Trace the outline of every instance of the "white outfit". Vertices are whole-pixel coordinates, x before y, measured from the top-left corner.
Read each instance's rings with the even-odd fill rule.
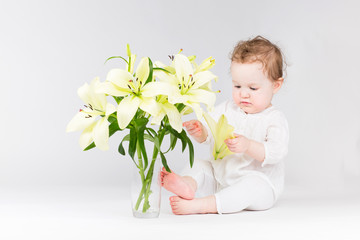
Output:
[[[222,103],[216,107],[213,112],[209,113],[216,122],[223,113],[227,119],[229,124],[235,128],[234,132],[255,141],[263,143],[265,148],[265,158],[262,163],[244,154],[237,153],[229,155],[222,159],[214,160],[212,155],[206,162],[196,159],[193,169],[189,170],[187,175],[193,176],[198,185],[199,193],[203,192],[203,195],[210,195],[215,194],[217,207],[219,213],[227,213],[240,211],[244,209],[255,210],[262,210],[270,208],[275,202],[283,189],[284,183],[284,165],[283,161],[287,153],[289,136],[287,120],[283,114],[273,106],[270,107],[259,113],[253,114],[247,114],[231,100]],[[214,140],[210,130],[205,122],[202,123],[208,130],[208,137],[204,143],[211,146],[211,154],[214,144]]]

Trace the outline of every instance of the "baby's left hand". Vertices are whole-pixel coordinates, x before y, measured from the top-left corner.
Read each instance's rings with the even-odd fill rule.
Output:
[[[234,134],[235,138],[231,139],[231,138],[225,140],[225,143],[231,152],[238,153],[243,153],[247,151],[249,147],[250,143],[250,140],[244,136],[236,134]]]

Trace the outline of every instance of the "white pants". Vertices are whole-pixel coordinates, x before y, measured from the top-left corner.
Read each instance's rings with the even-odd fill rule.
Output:
[[[190,176],[197,182],[197,188],[196,197],[198,198],[213,195],[215,196],[218,214],[227,213],[232,213],[244,210],[265,210],[271,208],[275,202],[274,194],[271,186],[266,180],[259,176],[255,175],[248,175],[240,178],[238,182],[225,188],[219,189],[216,179],[214,177],[213,170],[210,162],[196,159],[193,168],[187,170],[181,175]]]

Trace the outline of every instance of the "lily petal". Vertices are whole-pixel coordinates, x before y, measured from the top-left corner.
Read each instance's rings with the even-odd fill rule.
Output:
[[[106,108],[105,114],[106,116],[107,117],[112,114],[112,113],[116,111],[116,107],[113,105],[109,103],[107,103]]]
[[[151,124],[159,125],[161,124],[161,120],[165,117],[165,113],[164,112],[160,112],[157,116],[152,116],[152,119]]]
[[[186,84],[186,86],[188,82],[190,77],[188,76],[193,75],[193,69],[191,64],[188,58],[185,56],[181,54],[176,54],[174,60],[174,65],[176,72],[177,77],[181,82],[182,84],[182,80],[183,78]]]
[[[168,117],[170,125],[178,132],[180,133],[182,130],[182,123],[181,116],[177,108],[173,105],[169,103],[164,103],[162,106],[163,109]]]
[[[177,88],[170,84],[163,82],[150,82],[143,86],[143,87],[141,91],[142,96],[147,97],[153,97],[159,95],[166,95],[166,96],[170,95],[174,95],[178,90]]]
[[[193,77],[195,82],[192,88],[196,89],[209,82],[212,80],[217,78],[218,77],[209,71],[204,71],[202,72],[196,73]]]
[[[122,69],[117,69],[117,68],[109,71],[107,75],[106,80],[111,82],[121,89],[128,89],[129,81],[133,81],[133,76],[128,72]]]
[[[88,94],[91,99],[89,103],[91,103],[95,109],[102,110],[100,111],[104,110],[107,102],[106,97],[104,93],[97,93],[97,90],[101,84],[100,81],[101,80],[97,77],[93,79],[93,80],[90,84],[90,88]]]
[[[96,124],[96,122],[93,122],[90,126],[85,129],[84,130],[81,134],[79,140],[79,144],[82,149],[84,149],[90,145],[93,140],[93,136],[92,132],[94,127]]]
[[[219,139],[220,142],[222,142],[231,136],[228,136],[233,132],[234,128],[230,125],[228,124],[227,119],[226,119],[224,114],[222,114],[218,121],[216,129],[216,138]]]
[[[145,57],[143,58],[142,58],[137,68],[136,73],[136,77],[138,82],[141,82],[141,86],[143,86],[145,83],[149,75],[149,70],[150,72],[149,65],[149,58]],[[138,84],[137,86],[139,86]]]
[[[161,70],[155,70],[154,72],[154,76],[160,80],[158,81],[165,82],[178,86],[179,82],[179,80],[173,75],[171,75]]]
[[[203,116],[210,129],[213,136],[215,137],[216,135],[216,124],[215,120],[207,113],[205,112],[204,111]]]
[[[155,64],[155,67],[163,68],[164,69],[168,71],[169,71],[170,74],[175,74],[175,70],[173,66],[168,66],[159,61],[155,61],[154,66]],[[162,71],[160,70],[154,70],[157,71]]]
[[[118,122],[120,129],[122,129],[126,128],[134,116],[139,106],[141,101],[138,97],[129,96],[127,97],[126,97],[119,103],[117,111],[117,116]]]
[[[216,99],[216,95],[212,92],[207,91],[202,89],[190,89],[188,92],[188,101],[191,102],[197,102],[206,104],[208,108],[212,108],[214,106]]]
[[[109,149],[108,143],[109,135],[109,129],[108,125],[107,118],[103,118],[98,121],[93,130],[93,137],[96,147],[104,151]]]
[[[202,118],[203,110],[201,108],[199,103],[189,102],[185,102],[184,104],[192,108],[194,111],[196,115],[198,120],[200,120]]]
[[[148,113],[153,116],[154,116],[158,115],[161,109],[158,102],[156,102],[156,100],[152,98],[143,97],[141,102],[140,103],[139,107],[144,111]]]
[[[87,104],[91,102],[91,98],[88,93],[90,92],[90,88],[89,84],[86,83],[80,87],[77,92],[78,94],[78,95],[83,102]]]
[[[66,132],[70,132],[82,130],[87,128],[96,120],[92,117],[86,118],[87,115],[89,115],[82,112],[78,112],[68,124],[66,128]]]
[[[111,82],[103,82],[105,83],[101,83],[96,91],[100,93],[104,93],[108,94],[112,96],[126,96],[132,93],[132,91],[128,88],[123,88],[119,87]]]

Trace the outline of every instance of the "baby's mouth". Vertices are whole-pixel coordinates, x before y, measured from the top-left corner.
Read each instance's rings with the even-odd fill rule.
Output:
[[[246,101],[241,101],[240,104],[243,105],[251,105],[251,103]]]

